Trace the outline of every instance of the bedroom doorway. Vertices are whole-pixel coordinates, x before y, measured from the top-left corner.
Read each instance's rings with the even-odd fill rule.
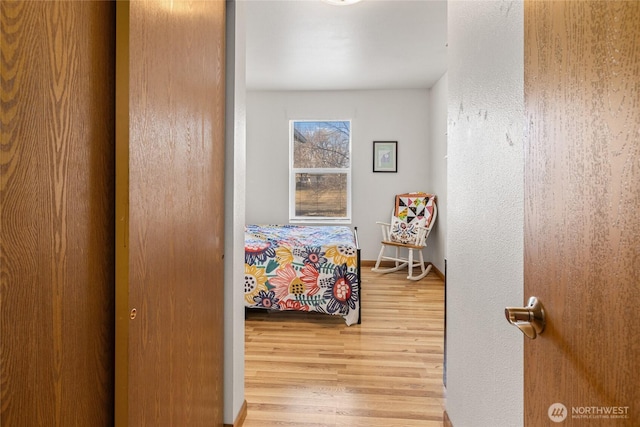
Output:
[[[301,2],[250,2],[250,4],[235,4],[239,12],[243,8],[245,15],[240,21],[242,33],[235,38],[246,52],[242,51],[241,57],[235,60],[240,73],[234,74],[239,80],[247,70],[247,86],[236,93],[240,98],[240,107],[236,121],[229,124],[227,128],[235,130],[237,139],[246,147],[246,152],[236,152],[238,160],[246,160],[245,166],[247,169],[238,180],[240,186],[246,185],[246,190],[235,194],[233,202],[245,198],[245,211],[241,212],[248,217],[247,223],[252,224],[257,212],[263,213],[259,219],[264,223],[278,223],[287,222],[287,191],[277,191],[288,184],[276,174],[267,174],[266,170],[284,170],[283,159],[287,159],[286,146],[284,151],[280,150],[279,144],[287,134],[280,132],[279,120],[316,119],[312,105],[326,106],[325,110],[326,120],[338,117],[356,117],[360,122],[360,127],[357,131],[354,124],[354,138],[358,138],[357,157],[362,164],[357,167],[364,174],[354,178],[362,187],[354,191],[359,194],[371,193],[371,189],[375,187],[385,193],[384,185],[395,182],[393,191],[389,190],[390,196],[397,193],[399,181],[412,170],[417,170],[418,164],[414,169],[412,162],[419,158],[442,159],[446,154],[446,137],[441,150],[433,152],[433,156],[429,156],[401,139],[399,143],[399,164],[397,174],[376,174],[378,179],[382,179],[382,175],[387,175],[381,187],[373,180],[371,175],[371,141],[380,139],[380,135],[370,136],[364,131],[369,125],[362,122],[366,114],[362,108],[353,107],[342,99],[331,100],[323,94],[321,85],[332,79],[326,77],[322,80],[308,78],[319,68],[304,66],[307,82],[313,82],[316,87],[307,91],[320,94],[320,99],[309,102],[295,98],[290,91],[282,87],[266,89],[266,82],[257,83],[256,77],[271,78],[282,77],[282,82],[297,83],[304,83],[291,76],[263,67],[264,63],[256,63],[255,58],[256,50],[269,60],[266,64],[294,64],[289,60],[293,51],[277,53],[270,49],[287,46],[282,44],[277,46],[266,39],[265,34],[278,35],[280,42],[289,40],[282,34],[294,27],[297,39],[304,39],[303,30],[311,28],[303,24],[304,16],[318,18],[318,14],[310,13],[299,16],[281,9],[290,6],[296,8],[303,7]],[[411,13],[414,18],[432,20],[426,25],[419,24],[407,25],[415,19],[404,20],[396,15],[401,8],[386,14],[385,19],[403,23],[404,27],[413,31],[417,28],[437,29],[442,32],[442,37],[434,37],[431,45],[439,51],[428,60],[434,64],[444,58],[445,66],[437,72],[436,80],[446,71],[446,2],[402,2],[407,7],[434,7],[439,9],[425,13]],[[362,102],[365,104],[393,106],[393,110],[369,120],[374,125],[395,123],[394,128],[405,131],[411,127],[410,123],[420,123],[424,116],[415,116],[410,113],[422,108],[422,102],[428,95],[418,95],[420,100],[408,102],[403,98],[394,98],[389,96],[390,92],[384,92],[384,100],[380,102],[371,98]],[[352,223],[372,228],[366,232],[369,246],[374,247],[373,254],[364,258],[373,260],[379,249],[379,228],[374,222],[381,219],[387,212],[366,217],[360,208],[359,218],[355,219],[356,212]],[[246,387],[241,381],[250,374],[237,366],[236,361],[242,359],[249,359],[247,354],[245,358],[233,357],[226,370],[227,379],[226,388],[235,400],[236,389]],[[375,75],[374,70],[392,73],[395,65],[404,69],[414,69],[401,61],[383,61],[380,56],[373,55],[368,58],[377,58],[382,66],[368,66],[351,87],[341,87],[341,92],[345,93],[358,87],[364,76]],[[440,217],[441,225],[433,236],[438,239],[437,252],[427,254],[428,259],[444,259],[444,242],[446,217],[444,209]],[[372,8],[383,7],[391,2],[363,2],[354,6],[359,9],[336,8],[332,6],[331,13],[338,13],[346,17]],[[243,129],[238,129],[238,124],[255,117],[257,101],[270,113],[267,119],[263,118],[258,127],[247,126]],[[438,165],[439,186],[444,205],[446,205],[446,164]],[[379,27],[371,26],[368,30],[361,27],[356,38],[373,40],[379,37]],[[256,92],[262,93],[282,90],[283,105],[272,102],[266,97],[256,98]],[[239,341],[239,329],[236,324],[227,328],[228,339],[225,344],[236,347]],[[233,400],[225,409],[226,414],[242,414],[244,401]],[[234,309],[243,304],[243,297],[231,283],[227,283],[227,289],[232,289]],[[249,7],[261,5],[267,10],[260,10],[254,22],[247,18]],[[275,30],[263,28],[269,23],[278,22],[273,20],[271,14],[287,20]],[[429,135],[410,135],[403,140],[424,141],[429,139]],[[388,205],[388,201],[369,200],[369,204],[374,206]],[[323,7],[322,2],[307,2],[317,8]],[[399,74],[395,73],[395,83],[409,81],[398,78]],[[249,31],[255,31],[258,36],[251,41]],[[338,62],[324,61],[333,64],[331,68],[340,69]],[[345,37],[337,45],[348,44],[349,40]],[[241,270],[235,266],[232,271],[239,276]],[[233,312],[233,319],[239,319],[240,312]],[[444,135],[445,131],[438,128],[433,132]],[[313,40],[309,40],[308,50],[312,51]],[[408,38],[414,40],[421,40],[423,35]],[[234,255],[239,257],[237,247],[233,247]],[[225,421],[230,424],[233,420],[228,415]],[[341,25],[342,28],[356,28],[356,26]],[[245,144],[245,140],[254,141],[254,145]],[[238,81],[231,83],[234,88],[238,88]],[[444,271],[443,260],[440,266],[440,271]],[[395,139],[396,135],[392,135],[385,139]],[[301,110],[301,116],[297,115],[297,110]],[[273,120],[271,113],[278,116]],[[265,172],[256,174],[257,169]],[[336,110],[345,113],[337,115]],[[404,123],[397,117],[404,117]],[[232,212],[226,217],[234,217]],[[235,355],[239,354],[234,350],[231,354]],[[235,49],[234,54],[238,55],[239,51]],[[238,244],[237,235],[234,244]],[[229,376],[233,376],[233,380],[229,381]],[[446,128],[446,117],[443,121]],[[333,24],[339,23],[337,18]],[[234,224],[235,230],[239,224]]]

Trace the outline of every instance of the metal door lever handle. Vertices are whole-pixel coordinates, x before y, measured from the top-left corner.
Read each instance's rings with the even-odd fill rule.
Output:
[[[528,338],[535,339],[537,335],[543,332],[545,327],[545,314],[543,306],[535,296],[531,296],[526,307],[505,307],[505,316],[509,322],[519,328]]]

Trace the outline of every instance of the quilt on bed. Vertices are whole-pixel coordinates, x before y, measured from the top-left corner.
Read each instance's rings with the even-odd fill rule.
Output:
[[[357,258],[357,250],[353,232],[348,226],[251,225],[245,227],[245,279],[244,283],[245,307],[281,310],[311,311],[343,316],[348,325],[358,322],[360,298]]]

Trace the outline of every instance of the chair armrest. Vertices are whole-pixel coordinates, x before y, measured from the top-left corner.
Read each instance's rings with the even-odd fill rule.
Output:
[[[422,247],[426,246],[426,239],[428,236],[430,229],[426,227],[422,226],[419,226],[415,228],[417,229],[416,246],[422,246]]]

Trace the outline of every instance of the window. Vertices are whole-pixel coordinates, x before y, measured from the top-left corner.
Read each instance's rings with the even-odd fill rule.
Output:
[[[351,216],[351,121],[290,121],[290,196],[289,201],[290,222],[336,222],[349,223]]]

